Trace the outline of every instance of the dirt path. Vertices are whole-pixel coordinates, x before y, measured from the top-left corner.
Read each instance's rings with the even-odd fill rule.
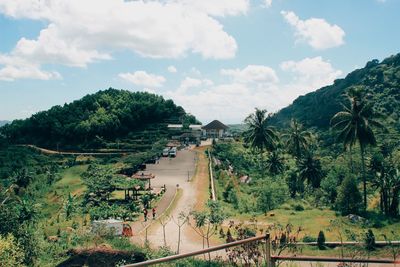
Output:
[[[36,145],[17,145],[31,148],[39,151],[45,154],[52,155],[56,155],[54,154],[61,155],[79,155],[94,156],[99,155],[97,156],[106,155],[125,155],[131,152],[127,151],[115,152],[73,152],[57,151],[43,148],[35,146]]]

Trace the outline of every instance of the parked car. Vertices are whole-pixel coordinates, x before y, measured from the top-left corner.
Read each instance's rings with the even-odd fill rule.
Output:
[[[165,148],[162,153],[162,156],[165,157],[169,156],[169,153],[170,149],[169,148]]]
[[[178,148],[174,147],[170,149],[169,152],[169,156],[172,157],[176,157],[177,153],[177,149]]]
[[[157,157],[153,157],[148,159],[144,162],[147,164],[156,164],[156,163],[158,159]]]

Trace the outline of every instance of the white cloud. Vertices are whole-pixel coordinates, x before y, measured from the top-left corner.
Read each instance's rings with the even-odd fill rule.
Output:
[[[225,59],[234,57],[237,49],[236,40],[226,32],[216,17],[232,16],[246,13],[249,5],[249,0],[223,0],[216,2],[212,0],[205,0],[201,1],[189,0],[130,1],[118,0],[48,0],[44,1],[30,0],[2,0],[0,4],[0,13],[15,19],[21,19],[25,18],[44,21],[49,24],[40,33],[36,39],[21,38],[8,56],[21,57],[35,64],[44,64],[48,63],[79,67],[85,67],[94,61],[111,59],[111,51],[128,49],[144,57],[159,58],[175,58],[182,57],[189,53],[198,53],[205,58]]]
[[[21,58],[16,57],[12,57],[5,55],[0,54],[0,70],[0,80],[5,81],[12,81],[20,79],[34,79],[43,80],[60,79],[61,75],[57,72],[50,72],[41,70],[40,66],[31,63]]]
[[[316,49],[326,49],[339,46],[344,44],[344,40],[345,34],[344,30],[337,25],[332,25],[327,22],[323,19],[319,18],[312,18],[305,20],[301,20],[294,12],[290,11],[281,11],[281,13],[285,19],[289,24],[295,28],[295,33],[298,42],[306,42],[312,47]]]
[[[224,76],[227,75],[232,77],[232,81],[220,84],[211,84],[207,86],[203,80],[190,78],[183,80],[180,86],[177,90],[168,92],[164,94],[167,98],[172,98],[177,104],[181,105],[189,112],[196,115],[204,124],[214,119],[221,119],[226,123],[237,123],[244,119],[249,114],[253,112],[255,107],[264,108],[271,112],[275,112],[291,103],[297,97],[332,83],[337,78],[343,73],[339,70],[337,70],[328,62],[319,57],[308,58],[298,61],[290,61],[282,62],[281,67],[282,71],[293,73],[294,79],[286,82],[279,81],[277,76],[272,68],[265,66],[258,66],[250,65],[242,69],[223,69],[219,72]],[[186,86],[186,90],[181,89]]]
[[[316,57],[312,58],[305,58],[299,61],[288,61],[282,62],[280,66],[282,70],[290,72],[294,74],[294,78],[291,86],[298,86],[299,94],[303,94],[308,92],[313,91],[331,83],[342,75],[342,71],[334,69],[330,62],[322,60],[322,57]]]
[[[261,65],[249,65],[243,69],[223,69],[220,71],[221,75],[230,76],[237,82],[250,83],[248,82],[267,83],[275,83],[279,81],[278,77],[273,69],[269,67]]]
[[[167,69],[168,71],[168,72],[172,73],[176,73],[177,71],[176,67],[172,65],[170,65],[170,67],[169,65]]]
[[[156,75],[154,74],[150,74],[144,71],[135,71],[137,72],[129,73],[120,73],[118,76],[127,81],[139,86],[150,87],[150,88],[161,87],[166,80],[163,76]]]
[[[249,114],[253,112],[255,107],[265,108],[270,112],[275,111],[282,107],[281,105],[285,100],[285,96],[276,84],[260,84],[260,86],[251,86],[250,84],[238,83],[233,82],[220,84],[204,88],[192,94],[182,94],[177,91],[166,92],[165,96],[174,100],[177,104],[181,105],[189,112],[196,115],[204,124],[214,119],[222,119],[226,123],[237,123],[243,120]]]
[[[190,77],[186,77],[185,79],[181,81],[180,85],[176,91],[174,92],[177,94],[183,94],[190,93],[189,90],[189,89],[193,88],[206,87],[212,86],[214,84],[211,80],[207,79],[198,79]]]
[[[219,1],[211,0],[172,0],[168,2],[178,3],[182,5],[187,9],[191,9],[205,13],[214,16],[218,16],[235,15],[244,14],[247,12],[249,5],[249,0],[234,0],[236,1],[228,0],[217,0]],[[266,0],[267,2],[273,0]]]
[[[272,4],[272,0],[264,0],[264,6],[266,7],[270,7]]]

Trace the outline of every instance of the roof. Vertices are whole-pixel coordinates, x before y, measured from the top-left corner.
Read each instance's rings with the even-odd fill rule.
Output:
[[[191,124],[190,126],[189,124],[189,128],[193,130],[201,130],[202,126],[202,125]]]
[[[229,127],[225,125],[221,122],[217,120],[215,120],[211,122],[203,127],[201,128],[207,130],[216,129],[221,130],[219,129],[225,130],[229,128]]]
[[[182,124],[168,124],[168,126],[166,127],[174,129],[178,129],[182,128]]]
[[[136,179],[143,180],[154,179],[155,177],[156,176],[150,173],[146,173],[142,172],[141,173],[137,173],[132,176],[132,177]]]

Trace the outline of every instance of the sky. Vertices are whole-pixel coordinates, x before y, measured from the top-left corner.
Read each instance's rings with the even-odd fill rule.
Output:
[[[158,0],[0,0],[0,121],[25,118],[39,111],[46,110],[55,105],[63,105],[91,93],[111,87],[133,91],[148,91],[172,100],[205,124],[216,118],[227,124],[240,123],[257,107],[275,112],[291,103],[297,97],[332,83],[335,79],[344,77],[353,70],[365,66],[366,62],[375,59],[381,60],[400,51],[400,15],[400,0]]]

